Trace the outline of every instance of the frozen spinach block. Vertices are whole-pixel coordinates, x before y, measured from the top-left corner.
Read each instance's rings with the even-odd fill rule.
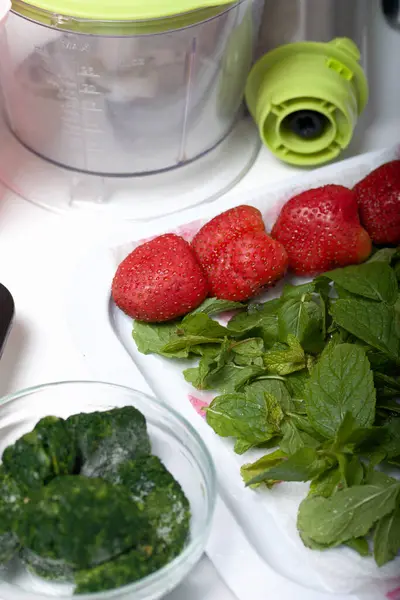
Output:
[[[181,552],[189,536],[190,508],[182,489],[158,458],[150,455],[151,448],[145,417],[134,407],[129,406],[101,412],[76,414],[65,420],[51,416],[43,418],[30,433],[25,434],[5,450],[0,468],[0,566],[17,555],[30,572],[46,580],[76,582],[75,594],[98,592],[118,588],[143,578],[163,567]]]
[[[13,532],[15,528],[15,524],[18,520],[22,511],[23,501],[23,495],[20,488],[10,474],[6,473],[3,466],[0,466],[0,564],[6,563],[15,555],[19,548],[19,542],[17,537]]]
[[[90,476],[103,464],[110,462],[118,463],[125,460],[147,455],[151,452],[150,442],[147,431],[146,421],[142,413],[132,406],[122,407],[103,412],[83,413],[71,416],[67,420],[67,426],[73,437],[78,450],[81,467],[80,474]]]
[[[26,504],[23,517],[17,524],[16,531],[22,546],[45,560],[45,570],[48,559],[57,561],[72,569],[86,569],[110,560],[128,550],[143,545],[151,545],[151,532],[146,517],[133,501],[130,492],[122,486],[114,485],[100,479],[91,479],[80,475],[72,476],[65,475],[54,479],[46,486],[34,493]]]
[[[104,563],[92,569],[83,571],[78,571],[75,576],[76,587],[74,594],[93,593],[113,589],[127,585],[144,578],[157,570],[163,566],[158,557],[150,554],[144,549],[133,550],[116,558],[108,563]]]
[[[12,445],[6,448],[2,458],[5,469],[14,477],[15,481],[26,489],[36,489],[47,483],[56,476],[73,473],[75,468],[76,456],[74,441],[69,432],[63,419],[49,416],[40,420],[33,430],[20,438]]]
[[[76,570],[65,562],[64,560],[57,560],[48,558],[44,558],[26,548],[21,548],[20,557],[30,572],[46,580],[60,582],[69,582],[74,580]]]
[[[117,466],[110,464],[106,467],[101,476],[114,484],[122,485],[128,489],[141,511],[146,515],[155,531],[155,555],[159,556],[164,565],[181,553],[188,539],[190,526],[190,508],[189,503],[180,485],[162,463],[157,456],[146,456],[133,461],[127,461]]]

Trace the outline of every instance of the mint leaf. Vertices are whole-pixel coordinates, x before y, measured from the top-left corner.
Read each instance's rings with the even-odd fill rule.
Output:
[[[284,412],[290,411],[292,408],[292,403],[290,395],[283,381],[278,379],[266,378],[261,378],[246,386],[245,390],[246,396],[251,399],[256,398],[260,403],[267,393],[275,397],[277,401],[278,401]]]
[[[374,464],[378,464],[384,460],[393,459],[400,455],[400,418],[392,418],[385,426],[372,428],[374,429],[374,434],[362,441],[357,449],[358,452],[368,457]]]
[[[282,292],[281,299],[286,300],[292,299],[299,300],[303,297],[307,295],[312,294],[315,290],[315,281],[311,281],[303,284],[297,285],[285,284]]]
[[[249,485],[249,482],[258,475],[263,472],[267,469],[273,466],[282,462],[282,460],[286,458],[286,456],[281,450],[277,450],[267,455],[266,455],[253,463],[246,464],[242,466],[240,471],[243,479],[246,485]]]
[[[324,472],[314,479],[310,485],[309,496],[321,496],[327,498],[331,496],[339,490],[346,487],[346,482],[343,477],[342,471],[336,466]]]
[[[397,250],[394,248],[383,248],[373,253],[371,257],[366,261],[369,265],[369,263],[382,262],[389,264],[391,263],[396,254]]]
[[[278,400],[271,394],[265,391],[264,396],[264,401],[267,407],[267,418],[268,426],[276,433],[280,433],[280,426],[284,418],[284,413]]]
[[[241,455],[243,454],[253,447],[254,447],[255,444],[246,441],[242,439],[238,438],[235,443],[234,450],[236,454]]]
[[[374,557],[377,564],[380,567],[395,558],[400,550],[400,504],[394,512],[382,518],[377,524],[374,535]]]
[[[205,356],[200,359],[198,367],[186,369],[183,373],[184,377],[187,382],[192,384],[196,389],[202,390],[207,389],[207,379],[211,371],[215,365],[215,358],[213,357]]]
[[[200,336],[206,338],[224,338],[231,335],[227,328],[221,325],[216,321],[212,319],[206,314],[202,313],[196,314],[189,314],[181,321],[180,328],[185,336]]]
[[[338,545],[348,540],[365,536],[377,521],[391,512],[395,509],[400,489],[400,483],[388,486],[362,485],[345,489],[328,498],[317,496],[308,496],[300,505],[297,524],[300,535],[307,541],[311,539],[318,544],[331,545]]]
[[[216,433],[222,437],[237,437],[245,441],[255,444],[266,441],[275,435],[269,426],[267,421],[268,415],[268,409],[265,403],[261,404],[256,401],[252,401],[243,394],[236,393],[222,395],[215,398],[206,410],[206,415],[207,423],[213,428]]]
[[[305,402],[301,399],[292,398],[292,402],[294,409],[296,415],[302,415],[306,416],[306,411]]]
[[[348,487],[356,486],[362,484],[364,479],[364,469],[362,464],[358,456],[354,456],[346,463],[345,474],[345,479]]]
[[[186,369],[183,373],[185,380],[198,389],[203,390],[209,389],[227,393],[239,390],[252,379],[265,373],[265,369],[256,365],[244,366],[240,366],[224,361],[229,360],[229,351],[223,341],[220,352],[215,353],[211,356],[205,355],[200,361],[198,367]],[[227,340],[229,347],[230,342]]]
[[[219,340],[217,343],[214,339],[213,343],[208,344],[198,345],[191,346],[190,350],[191,354],[193,354],[197,356],[210,358],[215,358],[219,353],[222,346],[219,346]]]
[[[290,299],[282,304],[278,311],[278,320],[279,338],[281,342],[286,342],[289,334],[296,337],[306,352],[317,353],[321,351],[324,345],[323,324],[323,315],[322,308],[317,303],[310,299],[309,295],[304,294],[298,299]]]
[[[385,387],[386,389],[390,389],[396,392],[400,392],[400,381],[400,377],[393,377],[383,374],[385,373],[375,372],[374,377],[375,383],[377,387]],[[400,393],[396,394],[400,397]]]
[[[330,291],[331,291],[329,283],[326,279],[318,282],[316,288],[319,293],[319,302],[321,307],[322,313],[322,336],[323,340],[326,340],[328,329],[331,323],[331,318],[328,311],[330,303]]]
[[[395,265],[394,270],[397,279],[400,283],[400,262]]]
[[[312,549],[313,550],[319,550],[323,551],[326,550],[335,545],[336,544],[321,544],[316,542],[310,538],[307,537],[305,533],[301,536],[304,545],[308,548]]]
[[[390,422],[385,425],[382,429],[381,443],[376,449],[385,454],[385,457],[389,459],[394,458],[400,455],[400,418],[393,418]]]
[[[153,353],[158,354],[162,354],[162,348],[172,340],[178,338],[177,329],[179,324],[175,322],[171,323],[153,324],[146,323],[139,321],[133,321],[133,327],[132,336],[140,353],[147,354]],[[179,357],[183,358],[188,356],[187,349],[179,352]]]
[[[257,444],[247,442],[239,438],[236,440],[234,448],[235,454],[242,455],[250,449],[257,447],[268,448],[272,448],[277,446],[279,442],[279,436],[274,436],[262,442]]]
[[[207,377],[207,389],[217,390],[226,393],[240,390],[250,381],[265,373],[265,369],[257,366],[239,366],[232,364],[227,364]]]
[[[307,481],[318,475],[327,469],[330,465],[328,459],[320,456],[314,448],[301,448],[294,454],[285,460],[260,472],[248,481],[247,485],[253,485],[267,481],[271,482],[276,481]]]
[[[186,380],[200,390],[212,388],[213,382],[209,383],[211,377],[216,376],[231,359],[231,348],[232,342],[226,337],[219,348],[217,347],[212,353],[209,349],[209,346],[200,346],[197,348],[207,348],[208,350],[200,360],[198,367],[187,369],[183,373]],[[195,350],[192,347],[192,352]]]
[[[232,318],[229,322],[227,328],[235,334],[242,334],[246,333],[252,336],[257,336],[262,337],[267,347],[272,346],[278,339],[278,322],[277,311],[281,303],[281,299],[275,299],[263,304],[251,304],[245,312],[240,313]]]
[[[313,427],[320,433],[328,438],[334,438],[338,431],[346,414],[350,412],[358,427],[367,427],[373,424],[375,413],[375,405],[376,397],[372,372],[367,358],[363,349],[357,346],[349,344],[341,344],[324,353],[319,362],[314,369],[305,390],[305,398],[308,416]]]
[[[240,366],[248,366],[254,364],[258,366],[263,366],[263,361],[262,359],[264,351],[264,341],[260,338],[250,338],[240,341],[231,343],[231,350],[233,354],[233,359],[236,364]]]
[[[372,426],[370,427],[355,428],[347,438],[341,434],[341,438],[338,444],[334,442],[333,446],[336,450],[343,449],[343,451],[352,453],[355,452],[359,453],[361,448],[372,446],[380,441],[385,432],[383,427]]]
[[[354,265],[338,269],[324,273],[324,277],[328,278],[345,290],[354,294],[377,301],[385,302],[388,304],[394,304],[397,298],[398,292],[397,280],[393,270],[389,265],[384,262],[372,262],[359,265]]]
[[[221,344],[223,340],[221,339],[209,337],[205,337],[198,335],[184,335],[172,340],[162,347],[159,353],[169,358],[176,357],[188,357],[191,351],[191,348],[202,344]]]
[[[341,463],[327,471],[323,473],[318,477],[314,479],[310,486],[309,496],[314,495],[328,497],[343,489],[362,484],[364,480],[364,469],[359,457],[353,456],[348,460],[342,455]]]
[[[400,339],[395,327],[393,326],[396,320],[396,316],[394,308],[383,303],[377,303],[365,300],[348,299],[350,300],[338,300],[331,307],[331,313],[336,323],[363,341],[384,353],[397,362],[399,361]]]
[[[290,412],[288,412],[287,415],[290,419],[290,422],[301,432],[308,434],[308,436],[322,443],[326,439],[318,433],[312,426],[306,414],[302,414]],[[311,446],[315,444],[310,443]]]
[[[199,390],[207,389],[205,385],[205,379],[208,374],[208,369],[204,375],[200,372],[199,368],[190,368],[183,371],[184,379],[194,387]]]
[[[399,401],[392,399],[386,399],[379,397],[377,400],[377,409],[380,411],[388,411],[388,415],[392,416],[396,414],[400,417],[400,401]]]
[[[190,313],[192,315],[203,313],[209,316],[228,311],[246,308],[246,305],[239,302],[230,301],[221,299],[213,298],[207,298],[199,307]]]
[[[365,345],[366,352],[371,365],[371,368],[375,371],[385,371],[390,372],[396,368],[395,362],[389,358],[386,354],[375,348]],[[364,342],[358,341],[361,346]]]
[[[264,364],[268,371],[280,375],[286,375],[296,371],[302,370],[306,365],[306,358],[303,350],[299,342],[293,335],[289,334],[287,338],[287,345],[281,345],[282,349],[272,349],[264,354]]]
[[[305,393],[305,388],[310,376],[309,372],[306,370],[301,370],[303,371],[293,373],[288,375],[285,379],[285,384],[289,392],[293,398],[304,399]]]
[[[290,455],[295,453],[303,447],[317,447],[321,444],[317,439],[305,432],[298,429],[292,420],[286,420],[282,425],[282,429],[283,437],[280,444],[280,448],[286,453]]]
[[[364,536],[359,538],[354,538],[345,542],[345,545],[356,551],[356,552],[361,555],[359,556],[366,557],[370,555],[369,545],[367,540]]]
[[[353,299],[356,295],[352,293],[338,284],[335,284],[335,290],[338,298],[341,299]]]
[[[391,477],[380,471],[375,470],[371,470],[367,475],[365,481],[366,484],[384,487],[388,487],[397,484],[397,480],[395,478]]]
[[[339,449],[346,445],[346,444],[351,437],[354,431],[358,429],[356,420],[351,412],[347,412],[344,416],[339,426],[335,436],[334,441],[333,448]]]

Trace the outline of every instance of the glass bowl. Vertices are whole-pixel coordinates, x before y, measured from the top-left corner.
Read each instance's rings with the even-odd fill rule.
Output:
[[[216,475],[211,457],[202,440],[191,426],[181,416],[164,404],[136,390],[112,384],[88,381],[73,381],[48,384],[24,390],[0,400],[0,453],[22,435],[30,431],[41,418],[50,415],[66,418],[71,415],[82,412],[87,413],[130,405],[136,407],[145,416],[154,454],[160,457],[166,467],[181,485],[190,503],[192,516],[190,540],[182,553],[174,560],[163,568],[142,580],[117,589],[99,593],[73,595],[73,584],[47,582],[30,573],[19,559],[15,559],[0,569],[0,599],[5,600],[46,600],[51,597],[74,598],[81,600],[105,600],[114,599],[155,600],[168,593],[184,579],[201,557],[211,528],[216,495]]]

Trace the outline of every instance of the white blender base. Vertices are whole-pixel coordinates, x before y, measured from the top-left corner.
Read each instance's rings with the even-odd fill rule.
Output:
[[[13,136],[1,113],[0,118],[0,180],[12,191],[27,200],[48,210],[59,213],[82,211],[105,215],[114,218],[134,220],[149,220],[189,208],[201,203],[214,201],[235,186],[248,172],[256,160],[261,145],[256,127],[249,118],[241,120],[223,142],[204,156],[185,166],[158,174],[134,177],[106,177],[85,174],[65,169],[42,158],[27,149]]]

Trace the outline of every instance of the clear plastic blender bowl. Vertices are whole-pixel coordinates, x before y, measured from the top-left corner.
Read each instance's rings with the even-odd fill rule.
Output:
[[[252,0],[240,0],[224,6],[206,8],[179,15],[144,21],[91,19],[62,15],[38,7],[19,0],[13,0],[11,12],[0,34],[0,76],[8,125],[20,142],[43,158],[68,168],[88,173],[128,176],[160,172],[188,163],[208,152],[228,135],[239,116],[246,79],[251,65],[254,43]]]

